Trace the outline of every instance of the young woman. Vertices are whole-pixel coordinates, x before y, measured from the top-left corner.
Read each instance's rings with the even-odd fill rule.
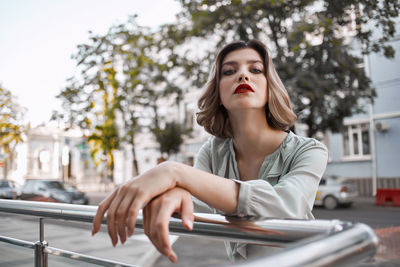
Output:
[[[243,217],[263,217],[313,219],[312,210],[319,181],[325,169],[328,156],[326,147],[314,139],[300,137],[289,131],[297,117],[292,111],[288,94],[276,71],[266,48],[262,43],[256,40],[245,42],[234,42],[224,47],[217,56],[203,94],[199,100],[200,111],[197,115],[197,121],[213,136],[203,146],[198,154],[194,168],[186,165],[174,162],[165,162],[121,185],[109,196],[101,202],[93,222],[93,234],[99,231],[102,218],[107,210],[108,231],[114,247],[120,239],[123,244],[128,236],[133,234],[138,211],[143,208],[144,228],[146,234],[159,251],[175,263],[177,258],[168,240],[168,220],[175,211],[182,215],[182,224],[191,231],[193,225],[193,202],[197,211],[218,212],[222,214]]]

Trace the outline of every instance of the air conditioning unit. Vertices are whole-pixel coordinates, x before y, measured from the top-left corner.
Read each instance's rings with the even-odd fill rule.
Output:
[[[375,123],[375,129],[380,132],[386,132],[390,127],[390,125],[388,123],[379,121]]]

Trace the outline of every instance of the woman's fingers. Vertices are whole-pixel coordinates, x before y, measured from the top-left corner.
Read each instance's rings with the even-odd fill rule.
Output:
[[[146,205],[143,209],[143,223],[144,231],[146,235],[156,248],[158,251],[162,253],[162,248],[159,247],[159,244],[152,239],[152,227],[154,227],[154,223],[157,213],[152,211],[158,210],[159,206],[158,207],[157,198]]]
[[[157,200],[155,204],[152,207],[152,220],[151,224],[152,228],[150,231],[150,238],[152,242],[160,252],[170,259],[174,264],[177,260],[177,257],[175,253],[172,249],[172,247],[169,241],[169,221],[172,215],[175,211],[179,211],[180,203],[180,199],[165,197]]]
[[[102,221],[105,213],[109,207],[111,203],[115,197],[118,191],[119,190],[115,190],[114,192],[102,201],[99,205],[95,216],[93,220],[92,231],[92,235],[96,234],[99,230],[101,226]]]
[[[126,229],[127,231],[127,220],[129,217],[130,212],[133,208],[133,216],[135,217],[135,221],[140,209],[143,207],[142,203],[147,201],[147,195],[142,193],[142,192],[135,188],[130,186],[129,184],[125,184],[125,185],[121,187],[121,191],[120,195],[124,196],[121,201],[118,207],[116,214],[118,229],[118,234],[120,238],[122,244],[125,243],[127,236]],[[131,228],[128,225],[128,236],[132,236],[135,225],[135,222],[134,222]]]
[[[160,241],[159,243],[160,228],[161,228],[158,222],[158,212],[160,209],[169,209],[168,207],[164,206],[162,206],[160,199],[155,199],[146,206],[147,210],[146,218],[148,218],[149,219],[147,225],[148,230],[146,234],[150,240],[159,252],[167,257],[170,253],[170,251],[165,246],[164,247]]]
[[[136,217],[143,205],[147,201],[147,194],[133,186],[128,184],[126,184],[118,188],[115,196],[109,204],[108,202],[107,221],[108,231],[111,241],[114,247],[118,242],[118,234],[122,243],[126,242],[126,223],[127,217],[130,224],[130,226],[128,230],[128,234],[132,236],[136,221]]]
[[[127,194],[122,200],[120,204],[116,213],[117,222],[118,228],[118,234],[120,238],[122,244],[124,244],[126,240],[126,220],[128,216],[128,210],[134,200],[133,200],[131,195]]]
[[[136,218],[140,209],[144,207],[152,198],[162,194],[172,188],[176,186],[177,181],[176,180],[169,170],[171,169],[170,164],[161,164],[156,167],[132,179],[125,184],[114,191],[112,195],[102,202],[93,221],[93,226],[92,233],[94,234],[99,231],[104,214],[107,212],[107,222],[109,235],[114,246],[118,243],[118,235],[122,243],[126,241],[126,228],[128,228],[128,234],[129,236],[133,234],[136,222]]]
[[[121,193],[119,193],[114,199],[110,205],[108,210],[107,213],[107,225],[108,233],[111,239],[111,241],[114,247],[118,243],[117,230],[117,226],[116,213],[119,205],[121,201]]]
[[[183,226],[188,230],[192,230],[193,228],[193,223],[194,219],[193,210],[194,210],[193,203],[191,196],[190,195],[187,197],[185,197],[182,199],[180,211],[181,211],[181,217]]]
[[[138,192],[137,192],[132,202],[127,211],[127,220],[128,236],[130,236],[134,233],[134,229],[136,224],[137,215],[139,214],[139,210],[143,208],[144,208],[145,204],[150,201],[150,196],[148,196],[145,192],[141,191],[140,191]]]
[[[173,250],[169,240],[169,224],[171,216],[175,212],[180,212],[182,215],[182,223],[185,228],[189,230],[193,229],[193,222],[194,218],[193,211],[193,202],[190,193],[183,189],[179,188],[174,188],[155,198],[143,208],[143,225],[145,233],[158,251],[167,257],[173,262],[177,263],[177,255]]]
[[[149,213],[150,215],[149,206],[151,205],[147,205],[147,206],[143,208],[143,224],[144,234],[145,232],[146,236],[149,236],[150,222],[150,218],[151,220]]]

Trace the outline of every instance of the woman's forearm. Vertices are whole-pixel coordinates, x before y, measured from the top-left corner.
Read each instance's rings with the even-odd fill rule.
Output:
[[[236,212],[238,200],[239,188],[239,184],[229,179],[223,178],[197,169],[184,164],[173,162],[168,162],[167,164],[169,170],[176,180],[176,185],[187,190],[195,197],[213,207],[227,214],[231,214]]]

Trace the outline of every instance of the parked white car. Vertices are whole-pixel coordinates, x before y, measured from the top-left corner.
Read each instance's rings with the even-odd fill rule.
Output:
[[[358,195],[357,189],[355,184],[347,181],[340,177],[333,176],[331,177],[322,177],[317,193],[316,198],[314,205],[317,206],[323,206],[328,209],[334,209],[340,205],[347,207],[351,206],[355,199]]]

